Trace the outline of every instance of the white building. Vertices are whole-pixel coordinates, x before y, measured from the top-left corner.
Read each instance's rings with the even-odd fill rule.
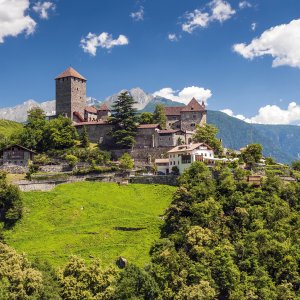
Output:
[[[169,159],[167,158],[163,158],[159,159],[155,159],[155,164],[157,169],[157,173],[160,175],[165,174],[169,174]]]
[[[213,148],[204,143],[197,143],[193,144],[185,145],[180,145],[168,151],[169,161],[169,174],[175,166],[179,169],[179,173],[182,174],[186,168],[190,167],[191,163],[198,161],[203,162],[209,165],[213,165],[215,161]]]

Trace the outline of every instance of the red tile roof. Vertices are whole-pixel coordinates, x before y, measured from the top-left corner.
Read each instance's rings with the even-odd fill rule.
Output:
[[[179,130],[161,130],[160,129],[159,134],[170,134],[175,133],[180,131],[182,130],[177,129]]]
[[[175,106],[173,107],[164,107],[165,112],[166,116],[173,116],[178,115],[179,117],[181,110],[185,107],[183,106],[177,107]]]
[[[69,67],[69,68],[56,77],[55,79],[59,79],[67,77],[73,77],[81,79],[86,81],[87,80],[74,69],[71,67]]]
[[[90,113],[97,114],[97,109],[95,107],[91,106],[87,106],[83,109],[86,111]]]
[[[74,113],[73,111],[73,115],[74,115],[82,122],[84,122],[84,119],[79,112],[75,111]]]
[[[109,111],[109,106],[108,108],[107,104],[103,103],[99,108],[98,110],[101,111]]]
[[[183,108],[182,111],[201,111],[205,110],[205,106],[203,101],[202,104],[202,106],[194,97],[188,104],[188,105]]]
[[[205,109],[205,105],[203,101],[201,105],[194,97],[186,106],[182,106],[176,107],[178,106],[170,107],[164,107],[166,116],[178,116],[180,115],[182,111],[204,111]]]
[[[75,123],[74,126],[78,126],[93,125],[106,125],[109,123],[106,121],[102,120],[98,120],[96,121],[91,121],[85,122]]]
[[[160,125],[158,124],[141,124],[137,127],[142,129],[155,128],[156,128]]]

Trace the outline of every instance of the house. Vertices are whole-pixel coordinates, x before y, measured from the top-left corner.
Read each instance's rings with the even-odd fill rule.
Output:
[[[28,164],[28,162],[33,161],[35,153],[35,152],[27,148],[20,145],[14,145],[8,147],[3,150],[2,151],[2,162],[4,166],[13,165],[22,166],[26,167]]]
[[[206,108],[204,102],[200,103],[194,98],[185,106],[165,107],[165,114],[167,118],[167,129],[179,130],[184,131],[195,131],[197,124],[202,125],[206,124],[206,117],[207,113]]]
[[[212,165],[215,163],[214,150],[208,145],[204,143],[197,143],[193,144],[189,144],[181,145],[177,146],[169,151],[168,150],[169,162],[169,172],[171,173],[175,166],[178,168],[180,174],[182,174],[186,168],[190,167],[193,162],[199,161],[203,162],[208,165]]]
[[[155,159],[155,163],[157,170],[158,175],[167,174],[165,175],[169,174],[169,159],[167,158],[161,158],[159,159]]]

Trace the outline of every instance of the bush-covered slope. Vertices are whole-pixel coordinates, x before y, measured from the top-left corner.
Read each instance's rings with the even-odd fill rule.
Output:
[[[51,192],[35,192],[23,193],[24,205],[24,215],[21,222],[16,225],[12,230],[4,232],[5,241],[19,252],[26,252],[31,259],[36,258],[43,260],[49,260],[52,265],[59,266],[66,262],[69,256],[73,254],[78,255],[84,258],[99,257],[104,264],[113,264],[116,259],[121,256],[141,266],[149,261],[149,252],[151,244],[159,237],[159,228],[162,223],[161,216],[170,203],[175,188],[170,186],[148,185],[140,185],[118,186],[118,184],[82,182],[78,183],[61,185]]]

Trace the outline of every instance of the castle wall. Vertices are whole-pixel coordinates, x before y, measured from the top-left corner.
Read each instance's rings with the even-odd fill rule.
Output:
[[[193,131],[196,129],[196,125],[199,124],[205,124],[206,120],[205,121],[204,115],[206,115],[206,112],[192,111],[182,111],[181,114],[181,130],[186,131]]]
[[[89,139],[91,142],[98,143],[102,145],[110,145],[112,142],[112,137],[108,134],[112,131],[113,127],[113,126],[109,124],[99,124],[95,123],[97,124],[85,124],[87,125],[81,124],[76,124],[76,128],[79,135],[80,135],[83,129],[83,126],[87,127],[86,128]]]
[[[135,140],[136,140],[135,148],[152,148],[156,146],[157,144],[157,134],[155,128],[138,128],[137,133]]]

